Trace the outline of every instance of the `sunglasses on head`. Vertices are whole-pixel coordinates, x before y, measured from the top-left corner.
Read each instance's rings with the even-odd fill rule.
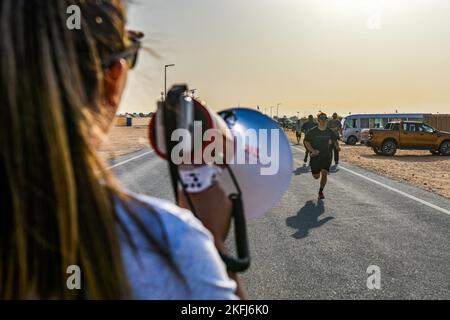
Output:
[[[108,69],[113,64],[121,59],[125,59],[127,63],[129,68],[132,69],[136,66],[138,58],[139,51],[141,47],[141,40],[144,36],[143,32],[131,31],[127,31],[128,38],[131,43],[131,45],[124,50],[107,58],[105,62],[104,61],[102,65],[104,69]]]
[[[327,116],[320,116],[319,119],[321,121],[327,121],[328,120]]]

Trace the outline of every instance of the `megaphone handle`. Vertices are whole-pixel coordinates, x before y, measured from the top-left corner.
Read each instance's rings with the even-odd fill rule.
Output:
[[[231,257],[222,253],[220,253],[222,259],[227,267],[228,271],[233,272],[241,272],[245,271],[249,268],[250,264],[250,259],[246,226],[246,222],[242,200],[241,196],[237,194],[233,194],[229,196],[233,204],[233,213],[235,232],[235,237],[237,252],[237,258]]]
[[[176,108],[172,106],[178,106],[179,100],[182,96],[188,89],[186,85],[180,85],[178,86],[174,86],[169,92],[166,99],[164,100],[162,114],[163,118],[166,147],[168,159],[170,177],[171,177],[173,188],[175,198],[177,202],[179,197],[178,190],[178,186],[177,181],[179,181],[179,177],[177,167],[173,163],[170,158],[171,152],[177,143],[173,141],[170,138],[174,130],[177,129]]]
[[[233,206],[233,214],[235,229],[235,236],[237,251],[237,258],[231,257],[222,253],[220,254],[229,272],[242,272],[248,269],[250,265],[250,260],[246,227],[246,222],[244,214],[244,208],[241,195],[242,194],[236,179],[232,170],[227,166],[230,175],[237,189],[237,193],[230,196]],[[177,128],[177,124],[175,116],[176,107],[179,107],[179,98],[188,90],[186,85],[176,86],[170,90],[166,100],[163,105],[163,121],[165,128],[165,136],[168,159],[169,170],[174,191],[175,199],[178,200],[178,181],[180,181],[180,176],[176,165],[170,159],[170,155],[176,143],[170,139],[173,130]],[[190,197],[183,185],[183,189],[189,204],[194,215],[198,217]],[[168,106],[173,106],[171,110]]]

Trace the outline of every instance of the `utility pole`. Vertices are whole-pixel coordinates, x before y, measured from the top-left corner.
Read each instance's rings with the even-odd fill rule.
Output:
[[[169,67],[173,67],[176,65],[174,64],[167,64],[169,65],[165,65],[165,72],[164,93],[164,102],[167,98],[167,70]]]
[[[282,104],[283,103],[278,103],[277,106],[277,118],[279,118],[279,108]]]

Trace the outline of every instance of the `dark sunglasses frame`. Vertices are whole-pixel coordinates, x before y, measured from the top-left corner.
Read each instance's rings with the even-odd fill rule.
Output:
[[[138,59],[139,53],[139,49],[140,51],[142,45],[141,40],[144,36],[144,34],[140,32],[132,31],[128,31],[128,37],[132,44],[129,47],[122,51],[109,57],[102,63],[102,68],[106,69],[110,68],[113,64],[121,59],[125,59],[130,69],[132,69],[136,66]]]

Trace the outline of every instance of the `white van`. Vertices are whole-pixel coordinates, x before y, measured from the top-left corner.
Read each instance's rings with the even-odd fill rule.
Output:
[[[346,144],[353,145],[361,141],[361,131],[364,129],[379,128],[383,128],[388,123],[392,121],[423,121],[425,114],[421,113],[415,113],[407,114],[395,113],[393,114],[362,114],[350,115],[342,119],[342,123],[343,133],[342,139]]]

